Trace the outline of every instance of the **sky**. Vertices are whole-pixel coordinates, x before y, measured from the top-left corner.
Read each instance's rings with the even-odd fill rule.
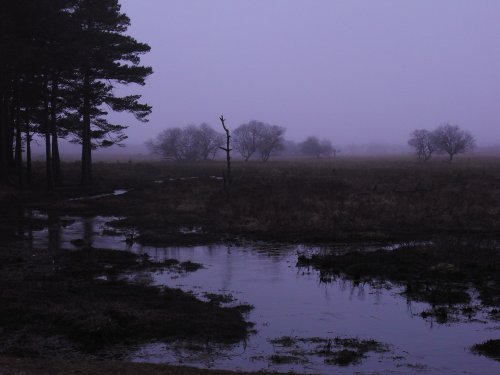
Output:
[[[218,117],[223,113],[232,129],[252,119],[287,127],[286,138],[299,141],[311,135],[329,139],[336,145],[371,143],[406,144],[409,134],[416,128],[432,129],[445,122],[456,124],[472,133],[480,145],[500,144],[500,0],[364,0],[121,0],[122,9],[131,19],[130,35],[152,47],[152,51],[143,57],[143,64],[153,66],[154,72],[144,87],[128,87],[120,92],[140,93],[153,110],[149,124],[140,124],[129,117],[116,117],[128,124],[129,143],[140,144],[166,128],[206,122],[219,128]]]

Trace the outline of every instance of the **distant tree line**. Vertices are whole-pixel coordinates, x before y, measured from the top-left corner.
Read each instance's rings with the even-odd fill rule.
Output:
[[[415,149],[416,156],[419,161],[427,161],[436,153],[447,154],[450,162],[451,162],[456,154],[464,153],[472,150],[475,146],[475,141],[473,136],[468,132],[460,129],[457,125],[444,124],[432,131],[421,129],[415,130],[410,136],[408,143],[411,147]]]
[[[336,157],[340,151],[328,140],[320,140],[312,135],[302,142],[297,143],[283,139],[286,128],[254,120],[240,125],[232,133],[232,146],[245,162],[255,158],[265,163],[274,155],[303,156],[315,158],[328,157]],[[191,162],[213,160],[225,142],[225,135],[213,129],[210,125],[204,123],[200,125],[190,125],[165,129],[154,139],[150,140],[146,144],[150,151],[166,159],[181,162]]]
[[[152,153],[157,154],[166,159],[182,162],[192,162],[213,159],[224,144],[226,137],[224,134],[215,130],[208,124],[204,123],[200,125],[189,125],[182,128],[178,127],[170,128],[163,131],[154,139],[147,142],[146,144]],[[233,147],[241,156],[246,162],[256,154],[262,162],[268,161],[272,153],[282,149],[284,140],[283,136],[285,129],[278,126],[256,121],[251,121],[237,127],[232,133]]]
[[[109,111],[130,112],[140,121],[146,121],[152,107],[140,102],[140,95],[117,96],[113,89],[119,84],[135,83],[143,86],[147,76],[152,73],[151,67],[140,66],[140,55],[148,52],[151,48],[126,34],[130,20],[120,9],[119,0],[5,0],[0,11],[0,183],[12,183],[15,176],[20,187],[31,181],[31,143],[36,136],[42,137],[45,143],[46,179],[49,190],[61,182],[60,160],[58,143],[60,138],[66,138],[82,146],[81,183],[86,187],[92,180],[92,150],[121,143],[127,137],[124,133],[126,125],[110,123],[106,117]],[[23,150],[26,156],[23,161]]]
[[[204,123],[200,125],[189,125],[183,128],[178,127],[165,129],[153,140],[148,141],[146,145],[152,153],[160,155],[166,159],[181,162],[185,162],[206,161],[214,158],[217,152],[224,142],[224,136],[220,133],[213,129],[210,125]]]

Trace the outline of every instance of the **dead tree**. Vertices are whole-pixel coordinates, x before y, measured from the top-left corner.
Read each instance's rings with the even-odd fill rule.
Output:
[[[232,150],[230,147],[230,138],[231,138],[229,130],[225,125],[225,119],[222,114],[219,119],[220,119],[223,128],[226,134],[226,147],[221,147],[219,148],[226,152],[227,168],[226,175],[225,173],[224,179],[224,183],[225,187],[230,186],[232,178],[231,173],[231,160],[230,153]]]

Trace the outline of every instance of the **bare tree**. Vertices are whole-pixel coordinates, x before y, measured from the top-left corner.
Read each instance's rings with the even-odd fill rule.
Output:
[[[321,154],[321,147],[320,142],[318,138],[313,136],[310,136],[303,142],[299,144],[300,149],[303,155],[309,156],[311,157],[320,158]]]
[[[419,161],[426,161],[430,159],[432,155],[436,150],[436,146],[435,135],[431,132],[427,130],[423,129],[417,129],[410,135],[410,139],[408,140],[408,144],[415,149],[416,154]]]
[[[206,124],[199,125],[201,126],[191,125],[181,128],[178,127],[167,129],[161,132],[155,140],[150,140],[146,144],[152,153],[160,155],[167,159],[182,162],[192,162],[202,160],[207,160],[214,157],[216,152],[223,143],[223,136]]]
[[[179,146],[182,133],[182,129],[178,127],[163,130],[156,138],[155,140],[149,140],[146,144],[151,153],[159,155],[166,159],[180,161],[182,160],[179,150]]]
[[[221,124],[226,134],[226,147],[222,147],[222,146],[219,148],[226,152],[227,171],[224,180],[224,184],[226,188],[231,185],[232,180],[231,171],[231,158],[230,154],[232,150],[230,147],[230,138],[231,140],[230,132],[225,123],[226,120],[222,114],[220,117]]]
[[[283,149],[283,144],[284,140],[283,135],[285,131],[285,128],[274,125],[263,124],[265,125],[262,128],[259,133],[259,138],[257,148],[260,154],[261,159],[263,162],[267,162],[274,151],[278,151]]]
[[[264,124],[260,122],[256,121],[250,121],[249,123],[243,124],[234,130],[234,147],[241,155],[247,162],[257,150],[258,146],[259,138],[260,138],[259,133],[261,129]]]
[[[458,125],[451,125],[447,123],[438,127],[433,133],[435,145],[437,151],[447,153],[449,156],[450,163],[456,154],[464,153],[473,149],[475,145],[474,137],[468,132],[460,129]]]
[[[216,131],[209,125],[203,122],[198,128],[199,145],[201,157],[202,160],[214,159],[217,152],[224,142],[224,136],[220,133]]]
[[[251,122],[239,126],[234,132],[234,142],[235,148],[247,162],[255,153],[259,154],[261,161],[265,162],[268,161],[273,152],[277,151],[283,148],[283,135],[286,129],[285,128],[257,121],[249,121]]]
[[[317,137],[311,136],[304,141],[299,144],[300,149],[302,154],[308,156],[318,158],[318,159],[323,156],[328,157],[332,155],[334,148],[329,140],[324,140],[320,141]]]

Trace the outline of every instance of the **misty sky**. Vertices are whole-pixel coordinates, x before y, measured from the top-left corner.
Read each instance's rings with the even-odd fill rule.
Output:
[[[299,140],[311,134],[327,138],[340,145],[371,142],[405,144],[411,131],[417,128],[431,129],[444,122],[451,122],[471,131],[482,145],[500,144],[500,0],[418,0],[366,1],[344,0],[121,0],[123,10],[132,19],[131,36],[151,45],[153,51],[142,60],[156,71],[145,87],[135,88],[154,109],[150,123],[143,125],[130,120],[129,143],[141,143],[165,128],[206,121],[218,127],[218,116],[224,113],[231,128],[253,119],[287,127],[286,138]]]

